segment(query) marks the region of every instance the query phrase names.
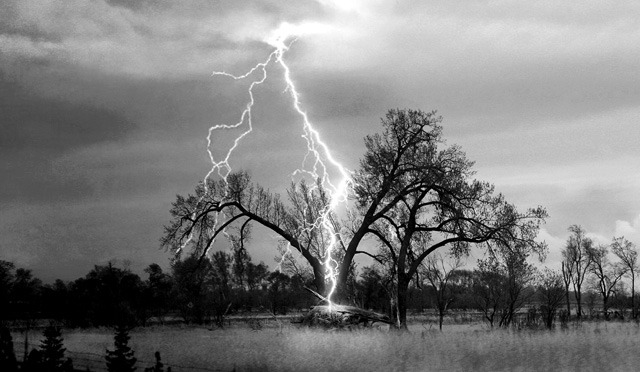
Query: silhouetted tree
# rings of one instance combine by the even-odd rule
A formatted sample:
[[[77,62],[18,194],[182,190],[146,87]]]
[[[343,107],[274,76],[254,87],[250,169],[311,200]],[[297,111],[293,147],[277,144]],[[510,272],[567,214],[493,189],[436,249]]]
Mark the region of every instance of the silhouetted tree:
[[[270,309],[273,314],[281,313],[286,315],[286,302],[285,298],[291,279],[289,276],[279,271],[274,271],[267,277]]]
[[[210,304],[213,308],[215,316],[215,321],[218,326],[222,326],[224,318],[233,301],[231,287],[231,272],[232,256],[226,252],[218,251],[213,253],[211,260],[211,269],[207,278],[207,288],[210,298]]]
[[[450,306],[450,308],[454,308],[464,310],[475,309],[476,305],[473,292],[473,287],[475,276],[474,272],[472,270],[464,269],[459,269],[452,271],[449,281],[450,288],[454,294],[454,300]]]
[[[608,257],[608,247],[604,245],[600,245],[589,250],[590,260],[591,261],[590,270],[595,278],[595,284],[594,286],[602,297],[603,305],[603,310],[605,319],[609,319],[608,309],[609,303],[609,299],[616,289],[616,286],[627,271],[627,267],[620,263],[611,263]]]
[[[44,285],[41,290],[42,314],[43,317],[56,320],[60,322],[67,321],[69,325],[73,326],[74,325],[72,320],[74,311],[72,308],[74,307],[70,292],[68,286],[64,281],[58,279],[52,284]]]
[[[524,244],[519,242],[513,243],[503,240],[497,242],[494,248],[490,249],[489,259],[494,259],[504,268],[505,278],[504,287],[505,295],[503,296],[504,302],[501,309],[502,314],[499,325],[507,328],[512,322],[517,311],[536,293],[528,288],[535,278],[536,271],[535,267],[527,262],[527,260],[535,250],[528,247]],[[542,255],[542,252],[537,252]]]
[[[579,320],[582,316],[582,286],[586,275],[592,263],[591,258],[593,257],[589,253],[593,248],[593,244],[592,240],[586,237],[586,233],[579,225],[573,225],[568,228],[571,234],[567,241],[565,248],[562,253],[566,268],[570,268],[571,280],[577,304],[577,317]]]
[[[359,306],[365,309],[388,312],[390,300],[388,290],[385,286],[385,278],[375,266],[367,266],[362,269],[358,283],[357,297]]]
[[[86,318],[95,326],[104,325],[115,325],[121,323],[134,324],[138,321],[143,321],[144,313],[139,311],[142,306],[146,306],[143,302],[144,298],[142,281],[139,276],[127,269],[120,269],[110,262],[105,266],[96,265],[85,277],[75,280],[72,287],[76,301],[76,306],[80,306]]]
[[[561,272],[563,281],[565,288],[565,294],[567,310],[567,316],[570,316],[571,312],[570,291],[570,287],[572,282],[574,266],[574,263],[570,261],[565,257],[561,264]]]
[[[108,371],[111,372],[132,372],[136,370],[135,363],[136,365],[137,360],[134,356],[134,351],[129,347],[128,343],[130,339],[129,333],[130,329],[127,325],[118,325],[115,330],[114,343],[115,347],[113,351],[107,349],[105,358]]]
[[[10,297],[12,292],[12,286],[14,279],[14,275],[15,265],[11,262],[0,260],[0,320],[7,319],[11,317],[10,301]]]
[[[496,260],[479,260],[477,269],[474,270],[474,280],[473,291],[476,304],[483,314],[485,318],[489,323],[492,328],[496,319],[496,315],[506,302],[505,298],[506,294],[504,289],[507,282],[507,274],[504,267],[499,264]]]
[[[250,239],[251,233],[251,226],[248,219],[241,225],[237,234],[229,234],[229,238],[233,254],[233,265],[232,270],[234,283],[239,287],[244,289],[247,285],[247,265],[251,262],[251,258],[247,251],[246,246],[247,241]]]
[[[268,267],[262,262],[258,264],[254,264],[251,262],[247,262],[246,272],[247,284],[250,290],[255,290],[259,289],[261,284],[263,280],[265,280],[269,273]]]
[[[631,284],[631,298],[632,318],[636,319],[637,315],[635,303],[635,273],[638,268],[638,252],[635,245],[623,237],[613,238],[611,246],[613,252],[620,260],[621,264],[626,267],[627,275],[629,276]]]
[[[22,364],[21,369],[22,371],[37,372],[42,372],[46,371],[42,367],[42,352],[34,348],[28,354],[26,358]]]
[[[247,221],[256,222],[274,231],[294,249],[301,254],[313,269],[315,284],[320,292],[324,292],[325,282],[323,262],[329,234],[316,226],[316,222],[322,215],[326,215],[329,200],[321,184],[314,188],[310,187],[303,181],[298,185],[292,184],[288,191],[291,207],[285,206],[278,195],[274,195],[260,186],[251,184],[249,175],[245,172],[230,173],[225,180],[216,181],[210,180],[206,187],[202,183],[196,187],[195,194],[186,197],[178,196],[171,209],[173,219],[169,226],[165,226],[165,234],[161,240],[162,245],[179,254],[186,243],[190,243],[193,248],[192,252],[202,258],[206,256],[215,239],[229,228],[236,222],[244,225]],[[337,228],[337,220],[333,219]],[[220,221],[217,226],[214,221]]]
[[[388,251],[392,261],[380,263],[386,267],[394,266],[396,288],[394,296],[398,314],[397,323],[406,328],[407,289],[421,262],[433,251],[447,245],[455,245],[457,254],[465,254],[469,244],[486,242],[505,229],[520,229],[527,232],[517,235],[532,242],[538,226],[546,216],[544,209],[538,207],[521,214],[499,194],[495,194],[492,184],[473,180],[473,164],[457,146],[445,147],[440,119],[435,113],[410,110],[390,110],[383,122],[384,133],[365,137],[366,152],[354,177],[353,198],[358,209],[342,222],[328,210],[330,201],[321,179],[314,188],[302,182],[288,190],[291,207],[287,207],[278,196],[251,182],[246,172],[231,173],[225,180],[197,186],[195,195],[184,197],[178,196],[171,209],[172,220],[165,230],[162,245],[180,253],[186,242],[191,242],[194,251],[203,258],[215,240],[228,226],[250,220],[272,230],[303,256],[312,269],[317,289],[322,295],[327,293],[324,263],[328,257],[327,242],[335,236],[337,248],[330,257],[337,262],[337,298],[348,299],[347,285],[355,255],[370,253],[358,249],[364,238],[373,234]],[[324,216],[330,231],[317,228],[317,221]],[[418,240],[429,244],[413,244]]]
[[[434,253],[426,259],[422,266],[422,275],[431,287],[435,295],[434,302],[435,307],[438,312],[439,320],[439,329],[442,330],[444,317],[448,310],[450,305],[455,299],[454,291],[449,283],[453,273],[462,265],[462,260],[459,258],[449,256],[449,258],[438,253]]]
[[[174,287],[172,290],[172,297],[183,318],[187,322],[203,323],[207,310],[207,289],[206,285],[212,268],[211,262],[206,259],[201,261],[198,257],[192,255],[181,260],[174,260],[171,267],[174,280]]]
[[[25,320],[33,319],[37,317],[39,296],[41,291],[42,283],[40,279],[34,277],[31,270],[22,268],[18,268],[15,272],[13,283],[11,285],[11,292],[10,296],[14,304],[14,310],[19,317]]]
[[[546,327],[550,329],[553,328],[553,324],[557,311],[565,297],[566,291],[566,287],[562,275],[555,271],[545,268],[539,276],[537,288],[538,297],[541,305],[540,309]]]
[[[40,343],[41,361],[43,370],[52,372],[63,371],[69,367],[65,365],[64,353],[66,349],[63,346],[63,340],[60,329],[52,324],[45,328],[43,335],[45,337]]]
[[[17,363],[15,355],[14,350],[13,340],[9,329],[5,325],[0,325],[0,371],[12,372],[17,371]]]
[[[148,275],[148,279],[144,282],[145,294],[145,306],[148,307],[152,315],[156,317],[162,324],[165,316],[170,310],[170,299],[173,282],[171,276],[163,272],[162,268],[158,264],[152,263],[144,270]]]
[[[443,247],[450,246],[454,255],[460,257],[467,254],[470,245],[508,237],[511,241],[529,245],[534,249],[543,250],[543,246],[534,241],[540,225],[546,217],[546,211],[540,207],[520,213],[499,194],[495,194],[493,185],[473,179],[473,162],[469,161],[458,146],[445,146],[440,123],[442,119],[433,112],[428,113],[410,110],[390,110],[383,122],[384,133],[365,137],[366,152],[354,177],[355,185],[355,196],[360,214],[353,235],[372,233],[378,239],[385,253],[386,267],[393,268],[397,314],[396,323],[401,328],[406,328],[407,297],[409,285],[420,265],[430,254]],[[344,257],[350,257],[348,251]],[[341,267],[341,276],[345,267]]]

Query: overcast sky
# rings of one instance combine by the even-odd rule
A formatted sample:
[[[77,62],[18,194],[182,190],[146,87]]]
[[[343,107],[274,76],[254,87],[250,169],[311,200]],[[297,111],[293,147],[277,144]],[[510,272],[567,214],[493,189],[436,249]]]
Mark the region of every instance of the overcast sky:
[[[126,259],[138,270],[155,261],[166,267],[169,255],[159,249],[158,241],[176,194],[188,194],[209,169],[205,138],[210,125],[235,122],[247,101],[247,83],[211,74],[214,70],[242,74],[269,55],[273,48],[263,41],[284,22],[311,27],[315,31],[302,34],[285,55],[306,112],[337,158],[353,170],[364,150],[362,136],[380,131],[380,119],[389,108],[436,109],[444,118],[444,134],[449,144],[459,144],[476,163],[477,177],[492,183],[522,209],[543,204],[551,215],[540,236],[550,245],[549,265],[556,264],[571,224],[580,224],[601,243],[621,234],[640,245],[640,11],[637,1],[360,1],[298,0],[159,1],[3,0],[0,9],[0,258],[32,269],[43,279],[74,279],[88,272],[92,265]],[[290,104],[280,69],[276,65],[268,70],[270,79],[255,90],[254,132],[237,150],[231,164],[236,169],[249,169],[255,180],[279,191],[289,183],[288,175],[302,160],[301,125]],[[254,258],[274,267],[275,240],[264,240],[250,248]],[[231,136],[215,138],[219,150],[227,149]]]

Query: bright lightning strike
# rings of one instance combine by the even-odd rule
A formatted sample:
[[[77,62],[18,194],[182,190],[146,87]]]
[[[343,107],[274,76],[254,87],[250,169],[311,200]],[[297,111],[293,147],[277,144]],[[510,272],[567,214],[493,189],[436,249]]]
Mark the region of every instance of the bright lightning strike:
[[[326,27],[316,23],[305,23],[298,25],[283,23],[264,41],[275,48],[264,62],[259,63],[246,73],[242,75],[235,75],[224,72],[214,72],[213,76],[225,76],[237,80],[244,80],[249,78],[259,71],[259,78],[251,82],[248,90],[249,100],[238,121],[234,124],[221,124],[210,127],[207,136],[207,150],[212,166],[204,178],[205,192],[207,191],[207,181],[215,173],[225,181],[232,170],[229,161],[234,151],[245,136],[252,132],[252,110],[255,100],[253,89],[267,80],[267,66],[273,63],[281,65],[287,90],[290,94],[293,107],[302,120],[303,128],[303,137],[306,141],[308,151],[302,163],[303,168],[293,173],[303,173],[315,180],[319,180],[323,188],[327,189],[329,196],[329,203],[312,228],[322,229],[330,237],[324,253],[325,280],[329,281],[329,291],[326,296],[331,307],[331,297],[335,291],[337,283],[337,268],[338,264],[333,257],[334,250],[338,243],[338,232],[334,230],[329,216],[342,204],[346,203],[348,190],[351,183],[350,172],[333,157],[326,143],[322,141],[320,134],[313,126],[302,106],[300,100],[300,96],[291,77],[291,72],[283,57],[291,44],[290,39],[306,34],[322,32]],[[216,131],[221,130],[238,129],[245,128],[235,139],[233,144],[221,159],[216,160],[211,150],[212,137]],[[338,182],[333,182],[329,176],[328,167],[332,167],[337,170],[339,177]],[[216,215],[214,227],[218,224]]]

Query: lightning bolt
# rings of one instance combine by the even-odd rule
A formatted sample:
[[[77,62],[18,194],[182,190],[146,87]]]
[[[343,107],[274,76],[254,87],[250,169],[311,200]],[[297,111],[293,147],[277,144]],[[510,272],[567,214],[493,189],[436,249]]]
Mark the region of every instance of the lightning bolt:
[[[259,75],[249,84],[248,93],[249,99],[238,121],[234,124],[218,124],[209,128],[207,137],[207,151],[212,167],[204,178],[205,195],[208,190],[207,185],[209,179],[216,173],[225,183],[232,169],[229,162],[234,151],[242,140],[253,131],[252,114],[252,108],[255,102],[254,88],[267,80],[267,67],[272,64],[277,64],[281,67],[286,87],[285,92],[289,93],[292,100],[292,106],[301,119],[303,130],[302,136],[306,141],[308,151],[303,160],[301,169],[296,170],[293,174],[301,173],[319,181],[322,187],[328,192],[329,202],[312,228],[322,229],[329,237],[324,253],[325,280],[329,282],[329,291],[326,296],[331,307],[331,297],[335,291],[337,283],[337,261],[333,258],[335,249],[338,243],[338,231],[334,231],[330,217],[342,204],[346,204],[349,188],[352,183],[350,171],[335,159],[326,143],[322,141],[319,131],[312,124],[307,114],[303,109],[300,100],[300,95],[291,76],[291,71],[283,57],[297,37],[311,29],[317,30],[322,28],[321,24],[312,24],[292,25],[284,22],[265,42],[275,48],[264,61],[257,64],[243,75],[235,75],[221,71],[213,72],[213,76],[223,76],[238,80],[248,79],[255,75]],[[212,137],[217,131],[236,129],[243,128],[241,133],[234,140],[232,145],[220,160],[216,160],[212,152]],[[337,182],[332,181],[328,170],[329,166],[338,171],[339,178]],[[281,262],[290,251],[288,246],[283,256]],[[215,215],[214,229],[217,224],[218,214]]]

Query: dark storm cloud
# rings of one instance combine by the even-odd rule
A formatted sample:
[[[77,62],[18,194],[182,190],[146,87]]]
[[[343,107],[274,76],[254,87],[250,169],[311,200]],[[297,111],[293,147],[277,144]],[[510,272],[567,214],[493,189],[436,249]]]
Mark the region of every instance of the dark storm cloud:
[[[107,199],[84,201],[80,203],[69,202],[35,205],[8,205],[0,211],[0,219],[4,222],[0,226],[2,259],[7,259],[34,269],[38,275],[50,280],[57,278],[72,280],[84,275],[96,264],[103,264],[112,259],[130,259],[136,263],[135,268],[141,272],[142,268],[152,262],[166,263],[168,255],[159,249],[158,238],[167,217],[156,212],[157,206],[154,201],[142,198],[122,200],[121,198]],[[169,207],[168,203],[162,205],[165,209]]]
[[[114,112],[100,108],[73,104],[62,101],[38,97],[30,94],[11,82],[3,81],[0,77],[0,99],[2,103],[1,118],[4,134],[0,140],[1,151],[13,152],[25,147],[30,147],[37,151],[42,151],[55,155],[79,146],[84,146],[99,142],[116,140],[123,137],[134,128],[133,124]]]
[[[210,77],[213,70],[243,71],[264,57],[269,48],[261,40],[282,21],[295,22],[310,15],[321,16],[323,11],[315,1],[301,1],[292,6],[273,1],[184,2],[178,5],[170,2],[84,2],[11,1],[0,4],[0,71],[4,77],[0,94],[3,106],[0,145],[2,181],[0,219],[11,222],[0,225],[3,257],[34,269],[45,278],[61,277],[71,279],[84,273],[94,264],[115,258],[126,258],[147,264],[168,257],[158,250],[158,239],[167,220],[169,204],[176,193],[189,193],[210,167],[206,158],[204,135],[211,124],[235,121],[247,98],[246,84]],[[264,88],[275,98],[256,108],[256,112],[264,112],[270,121],[281,122],[282,107],[271,116],[269,106],[284,96],[282,81],[276,86]],[[257,159],[271,165],[270,156]],[[271,131],[262,131],[269,140]]]
[[[564,2],[453,2],[329,0],[284,2],[278,0],[94,1],[11,0],[0,3],[0,70],[15,84],[2,86],[3,118],[0,148],[2,180],[0,220],[19,214],[21,223],[0,226],[1,247],[11,246],[12,258],[43,268],[48,254],[60,257],[59,269],[66,270],[65,261],[79,263],[128,255],[142,262],[146,251],[157,253],[157,241],[173,195],[189,192],[209,168],[204,137],[210,125],[235,122],[246,103],[248,82],[210,75],[215,70],[241,74],[266,57],[272,48],[262,41],[283,21],[295,24],[307,22],[327,26],[302,35],[285,55],[306,111],[338,158],[354,169],[363,149],[361,136],[379,131],[379,120],[389,108],[437,109],[444,117],[445,137],[461,145],[477,163],[480,178],[494,183],[520,206],[548,205],[552,216],[546,232],[554,242],[564,242],[567,223],[583,223],[608,235],[614,224],[637,231],[639,206],[629,189],[640,187],[636,178],[638,161],[637,118],[640,113],[640,77],[638,70],[640,30],[633,16],[640,10],[635,2],[597,3]],[[232,161],[235,167],[250,169],[256,180],[277,189],[287,185],[291,168],[301,164],[296,152],[303,147],[298,119],[292,109],[277,65],[268,71],[273,79],[256,90],[255,133],[244,141]],[[231,135],[216,136],[216,151],[227,149]],[[273,250],[254,257],[271,261]],[[28,229],[29,221],[35,221],[38,228]]]
[[[0,79],[0,100],[2,108],[0,112],[0,120],[2,131],[0,138],[0,156],[2,160],[3,184],[0,199],[5,201],[12,200],[37,201],[56,200],[86,196],[89,191],[86,179],[68,179],[62,174],[57,174],[52,168],[52,163],[61,155],[79,148],[103,142],[118,141],[135,129],[132,123],[112,111],[86,105],[79,105],[58,100],[44,98],[31,94],[17,84],[6,79]]]

